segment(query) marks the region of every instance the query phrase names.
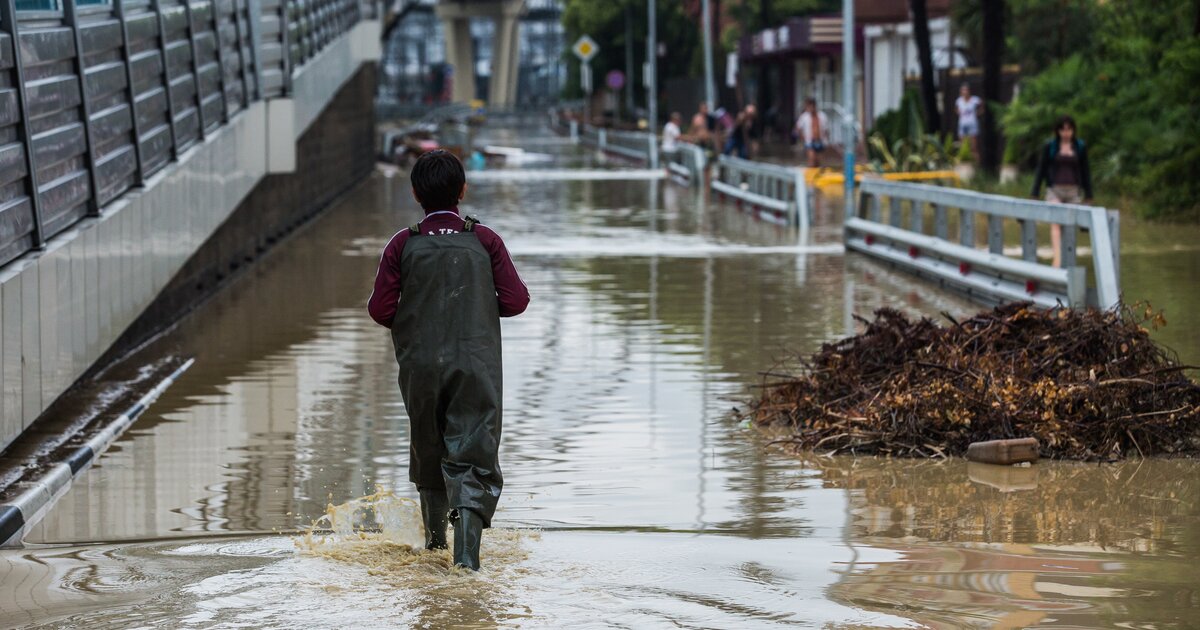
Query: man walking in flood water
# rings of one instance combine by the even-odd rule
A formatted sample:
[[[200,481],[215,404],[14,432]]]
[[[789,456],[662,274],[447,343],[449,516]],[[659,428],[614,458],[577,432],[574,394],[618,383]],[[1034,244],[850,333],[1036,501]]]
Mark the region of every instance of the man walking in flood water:
[[[529,294],[498,234],[471,217],[460,217],[457,206],[467,193],[462,163],[449,152],[438,150],[420,156],[410,174],[414,196],[425,212],[424,220],[393,235],[382,254],[368,308],[371,318],[390,329],[399,370],[398,384],[410,419],[410,478],[418,487],[428,549],[447,549],[446,530],[448,519],[454,522],[454,564],[478,571],[481,531],[490,526],[504,482],[497,457],[501,434],[502,382],[500,317],[518,316],[528,306]]]

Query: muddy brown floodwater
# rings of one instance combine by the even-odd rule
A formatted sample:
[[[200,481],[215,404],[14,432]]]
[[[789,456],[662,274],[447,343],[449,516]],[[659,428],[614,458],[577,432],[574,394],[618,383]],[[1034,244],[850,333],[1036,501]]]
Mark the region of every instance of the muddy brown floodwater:
[[[551,156],[541,167],[585,169],[574,176],[476,180],[465,208],[504,234],[534,297],[529,313],[505,322],[506,413],[503,458],[507,482],[495,528],[487,533],[481,575],[462,575],[435,553],[414,558],[379,540],[314,553],[296,546],[296,534],[333,504],[386,488],[412,498],[406,475],[407,425],[387,332],[370,322],[364,308],[380,249],[394,232],[419,217],[402,174],[378,174],[134,359],[142,364],[168,356],[194,356],[198,362],[77,483],[27,539],[27,549],[0,552],[0,626],[89,628],[592,627],[646,628],[893,627],[1188,627],[1200,618],[1200,468],[1195,461],[1148,460],[1106,465],[1043,462],[1025,470],[943,462],[786,456],[767,447],[768,437],[733,422],[728,414],[785,348],[805,353],[854,329],[852,315],[890,304],[914,313],[963,313],[973,306],[840,250],[837,202],[823,204],[808,240],[706,201],[695,191],[657,180],[587,180],[594,170],[621,168],[532,130],[493,134],[493,143],[524,143]],[[1126,224],[1123,283],[1130,297],[1150,297],[1174,321],[1160,336],[1192,363],[1200,362],[1197,230]]]

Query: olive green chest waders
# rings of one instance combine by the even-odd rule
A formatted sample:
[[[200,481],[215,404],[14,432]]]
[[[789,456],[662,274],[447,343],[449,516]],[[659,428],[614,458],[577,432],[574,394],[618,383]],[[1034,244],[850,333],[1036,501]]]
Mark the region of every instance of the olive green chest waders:
[[[429,548],[445,547],[445,514],[450,508],[457,511],[455,563],[478,569],[479,529],[489,527],[504,483],[498,461],[502,405],[502,367],[500,321],[490,255],[472,231],[476,221],[468,217],[460,234],[421,235],[419,223],[412,228],[401,257],[401,296],[391,332],[399,371],[398,383],[410,420],[410,479],[420,489]]]

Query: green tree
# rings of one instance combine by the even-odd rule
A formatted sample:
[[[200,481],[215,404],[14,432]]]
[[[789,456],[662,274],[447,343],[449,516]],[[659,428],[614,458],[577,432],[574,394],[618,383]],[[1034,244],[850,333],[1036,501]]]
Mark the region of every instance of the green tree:
[[[646,0],[565,0],[562,18],[568,46],[572,46],[581,35],[588,34],[597,42],[601,50],[592,61],[595,88],[601,87],[604,75],[611,70],[625,70],[626,30],[626,6],[632,18],[633,66],[636,77],[627,77],[626,82],[633,87],[636,102],[644,105],[645,97],[641,72],[645,60],[647,31]],[[665,54],[658,59],[659,87],[663,88],[666,79],[681,76],[696,76],[701,72],[696,66],[701,60],[699,22],[687,17],[681,0],[659,0],[656,4],[657,35],[659,43]],[[582,97],[578,60],[568,49],[564,54],[568,60],[568,79],[565,91],[567,96]]]
[[[1080,137],[1087,141],[1097,187],[1136,198],[1151,217],[1200,219],[1200,92],[1200,36],[1196,31],[1197,3],[1164,3],[1153,0],[1111,0],[1093,5],[1096,28],[1089,45],[1048,66],[1044,72],[1023,81],[1019,99],[1006,109],[1003,120],[1006,135],[1015,148],[1008,153],[1019,160],[1029,160],[1051,133],[1056,116],[1069,113],[1077,119]]]

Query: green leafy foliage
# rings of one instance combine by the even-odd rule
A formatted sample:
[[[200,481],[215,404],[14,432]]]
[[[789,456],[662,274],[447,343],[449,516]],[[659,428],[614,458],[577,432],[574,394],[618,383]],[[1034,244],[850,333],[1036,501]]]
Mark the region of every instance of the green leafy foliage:
[[[872,166],[876,171],[897,172],[915,172],[945,169],[971,159],[969,145],[956,141],[950,134],[941,139],[935,134],[926,133],[919,96],[915,90],[907,90],[902,98],[900,107],[886,112],[878,117],[867,144]]]
[[[633,85],[640,103],[644,96],[641,73],[642,65],[646,59],[647,19],[646,2],[631,0],[564,0],[563,21],[568,48],[582,35],[589,34],[601,48],[592,62],[595,86],[601,88],[606,73],[613,69],[626,71],[626,17],[628,13],[632,45],[634,77],[626,77],[627,85]],[[686,14],[684,2],[663,0],[656,3],[657,37],[666,54],[658,59],[659,85],[663,85],[666,79],[677,76],[699,75],[702,56],[698,52],[701,34],[698,23]],[[580,65],[572,52],[565,50],[564,57],[568,59],[568,80],[565,89],[567,95],[574,97],[582,96],[579,69]]]
[[[1016,164],[1032,163],[1040,146],[1051,137],[1056,117],[1069,113],[1077,120],[1079,136],[1088,143],[1095,184],[1142,200],[1145,213],[1154,217],[1200,219],[1200,88],[1200,36],[1192,32],[1199,8],[1192,3],[1139,0],[1114,0],[1094,5],[1096,28],[1087,50],[1076,52],[1048,66],[1044,71],[1023,81],[1020,96],[1003,112],[1002,123],[1010,146],[1006,153]]]

